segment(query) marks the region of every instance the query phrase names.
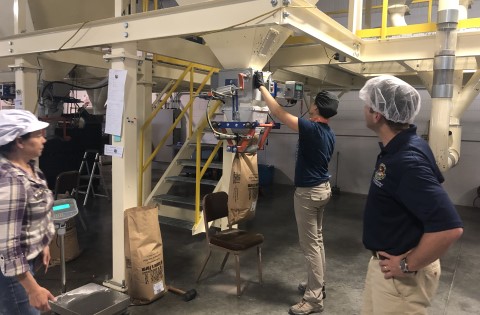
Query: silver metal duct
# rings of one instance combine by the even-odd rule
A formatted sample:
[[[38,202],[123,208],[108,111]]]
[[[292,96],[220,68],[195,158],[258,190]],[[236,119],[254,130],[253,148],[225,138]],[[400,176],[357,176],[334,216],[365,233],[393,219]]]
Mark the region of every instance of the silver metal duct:
[[[453,141],[452,135],[454,131],[449,131],[450,113],[453,106],[453,99],[455,54],[457,42],[457,33],[459,1],[445,0],[440,0],[438,9],[436,42],[438,49],[435,54],[433,70],[432,101],[432,110],[431,114],[429,142],[440,170],[445,171],[457,163],[459,156],[459,151],[453,150],[449,150],[449,142]],[[455,130],[456,134],[460,131]]]

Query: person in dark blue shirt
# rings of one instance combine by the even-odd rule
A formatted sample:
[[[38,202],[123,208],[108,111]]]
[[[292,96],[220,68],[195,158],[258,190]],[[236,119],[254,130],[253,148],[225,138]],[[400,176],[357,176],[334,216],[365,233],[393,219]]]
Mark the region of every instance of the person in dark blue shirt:
[[[375,132],[380,140],[380,151],[375,166],[366,203],[364,215],[363,244],[366,248],[372,251],[372,257],[369,263],[366,279],[362,310],[362,315],[407,314],[427,314],[427,309],[438,287],[441,270],[439,259],[447,250],[463,234],[463,224],[453,204],[441,184],[444,180],[429,146],[423,139],[416,134],[416,126],[411,124],[420,109],[421,99],[418,91],[404,81],[392,76],[381,76],[369,80],[358,94],[365,104],[364,113],[367,127]]]
[[[323,300],[325,296],[324,276],[325,272],[325,256],[322,232],[322,222],[324,209],[330,198],[331,192],[329,181],[328,164],[334,151],[335,137],[333,130],[328,125],[329,119],[337,114],[338,98],[330,92],[322,91],[316,95],[314,103],[309,107],[309,118],[299,118],[285,111],[270,94],[264,86],[263,73],[255,73],[253,80],[255,88],[258,88],[271,112],[284,124],[291,129],[299,133],[294,182],[296,188],[294,196],[294,207],[298,230],[300,245],[306,259],[307,275],[307,282],[299,284],[299,290],[304,291],[302,300],[290,308],[289,313],[297,315],[314,313],[323,311]]]

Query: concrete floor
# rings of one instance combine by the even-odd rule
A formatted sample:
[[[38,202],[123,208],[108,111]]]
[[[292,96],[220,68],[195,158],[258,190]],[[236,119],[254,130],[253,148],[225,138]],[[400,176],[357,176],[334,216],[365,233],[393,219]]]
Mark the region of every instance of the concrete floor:
[[[277,184],[266,190],[258,202],[256,218],[246,227],[264,234],[263,259],[264,285],[258,284],[255,251],[248,252],[240,260],[244,291],[241,297],[236,296],[234,265],[231,257],[222,273],[218,273],[222,258],[219,254],[211,258],[204,275],[204,280],[197,284],[195,280],[206,253],[204,235],[191,236],[189,231],[161,224],[164,252],[166,283],[185,290],[196,289],[198,297],[186,303],[177,295],[170,293],[149,305],[128,307],[129,314],[286,314],[289,307],[299,301],[301,297],[297,290],[298,283],[306,277],[303,259],[298,243],[297,231],[293,211],[292,187]],[[327,273],[326,277],[327,297],[323,314],[344,315],[359,314],[365,275],[370,254],[362,245],[362,214],[366,196],[342,192],[327,204],[324,223],[324,237],[327,259]],[[480,208],[457,207],[465,223],[465,233],[461,240],[454,245],[442,260],[442,271],[441,284],[429,314],[480,314],[480,251],[477,247],[480,236]],[[83,250],[80,256],[67,264],[67,291],[92,282],[100,284],[111,274],[112,267],[111,244],[111,204],[106,199],[98,197],[91,201],[84,212],[88,227],[87,232],[77,223],[78,240]],[[48,288],[55,296],[61,293],[60,266],[50,268],[47,274],[39,273],[37,278],[40,284]]]

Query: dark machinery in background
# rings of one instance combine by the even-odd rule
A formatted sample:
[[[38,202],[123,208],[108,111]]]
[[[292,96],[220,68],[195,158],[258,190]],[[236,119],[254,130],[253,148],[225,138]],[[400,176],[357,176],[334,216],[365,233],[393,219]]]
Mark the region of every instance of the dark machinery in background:
[[[0,99],[3,100],[14,100],[15,98],[15,83],[2,83],[4,84],[0,84]]]
[[[91,114],[83,107],[78,105],[81,101],[70,96],[71,89],[95,89],[107,87],[108,82],[101,82],[95,86],[81,86],[60,81],[45,82],[43,81],[40,91],[40,98],[38,110],[39,119],[49,122],[50,126],[47,129],[47,140],[40,161],[41,168],[45,174],[50,188],[54,188],[56,176],[60,173],[65,171],[78,170],[82,161],[85,150],[96,150],[103,153],[104,144],[108,143],[109,139],[103,132],[103,115],[95,115]],[[73,110],[69,113],[64,113],[64,104],[73,104]]]

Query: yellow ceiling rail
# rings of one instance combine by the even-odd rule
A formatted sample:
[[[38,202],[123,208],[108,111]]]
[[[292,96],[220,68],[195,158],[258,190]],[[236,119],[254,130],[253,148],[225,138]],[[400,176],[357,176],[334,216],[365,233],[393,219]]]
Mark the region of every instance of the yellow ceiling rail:
[[[381,37],[382,39],[386,39],[391,36],[405,35],[409,35],[423,33],[427,33],[436,32],[436,23],[424,23],[422,24],[417,24],[402,26],[391,27],[387,27],[386,34],[387,37],[385,38],[382,37],[382,29],[378,28],[359,30],[356,33],[356,35],[362,38],[374,38]]]
[[[343,9],[341,10],[329,11],[323,12],[326,14],[330,16],[333,15],[346,14],[350,13],[348,9]],[[431,12],[432,0],[413,0],[412,3],[413,4],[417,4],[427,2],[429,3],[430,10],[428,11]],[[381,5],[374,5],[370,8],[376,10],[383,9],[383,4]],[[363,11],[367,10],[364,7]]]
[[[388,0],[383,0],[382,16],[381,31],[381,39],[385,39],[387,35],[387,28],[388,10]]]
[[[433,23],[431,18],[432,14],[433,0],[421,0],[413,1],[413,3],[428,2],[428,22],[426,23],[413,24],[404,26],[397,26],[387,27],[387,12],[386,8],[388,5],[388,0],[383,0],[382,23],[382,27],[377,28],[357,30],[356,35],[361,38],[379,38],[383,40],[387,39],[393,36],[409,35],[425,33],[427,34],[436,32],[437,28],[436,23]],[[480,18],[468,18],[470,19],[459,20],[457,30],[468,29],[473,29],[480,28]]]

